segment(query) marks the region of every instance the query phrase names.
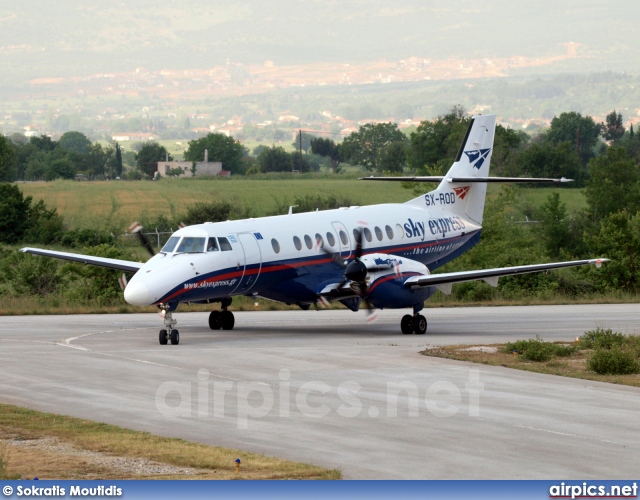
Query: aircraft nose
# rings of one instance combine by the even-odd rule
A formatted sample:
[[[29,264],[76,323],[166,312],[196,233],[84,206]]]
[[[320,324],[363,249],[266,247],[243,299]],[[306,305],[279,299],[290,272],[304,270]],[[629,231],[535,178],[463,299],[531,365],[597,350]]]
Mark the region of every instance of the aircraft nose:
[[[150,297],[149,288],[145,284],[135,281],[128,284],[125,289],[124,293],[124,297],[127,302],[132,305],[150,305]]]

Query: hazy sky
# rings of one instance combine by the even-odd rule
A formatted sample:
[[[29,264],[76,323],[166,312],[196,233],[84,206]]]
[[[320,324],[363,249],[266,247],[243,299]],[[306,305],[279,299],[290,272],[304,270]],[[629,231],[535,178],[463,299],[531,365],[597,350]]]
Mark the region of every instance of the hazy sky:
[[[97,0],[4,0],[0,12],[0,68],[6,79],[9,72],[14,80],[43,76],[88,74],[103,71],[129,71],[136,67],[162,68],[211,67],[230,58],[236,62],[255,63],[270,59],[279,64],[325,61],[348,62],[385,58],[393,60],[414,56],[429,58],[468,57],[542,56],[562,52],[564,43],[572,41],[581,44],[581,53],[590,57],[579,69],[609,70],[636,72],[640,66],[640,31],[636,28],[640,13],[640,2],[627,0],[612,3],[599,0],[483,0],[354,0],[348,1],[324,0],[129,0],[125,2]]]

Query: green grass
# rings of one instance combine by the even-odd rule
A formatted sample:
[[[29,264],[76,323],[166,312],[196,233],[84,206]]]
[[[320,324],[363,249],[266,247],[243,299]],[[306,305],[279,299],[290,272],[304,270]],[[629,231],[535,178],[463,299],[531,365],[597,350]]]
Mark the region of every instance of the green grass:
[[[232,478],[247,479],[340,479],[342,475],[339,471],[238,450],[195,443],[179,439],[161,437],[145,432],[131,430],[108,424],[54,414],[35,411],[11,405],[0,404],[0,438],[10,434],[22,440],[48,437],[55,438],[81,449],[123,457],[144,458],[173,466],[196,468],[207,472],[218,472],[216,476],[206,476],[207,479],[228,479]],[[0,474],[7,476],[7,458],[0,447]],[[241,475],[235,475],[235,460],[239,456],[242,461]]]
[[[21,183],[20,188],[25,195],[33,196],[34,200],[43,199],[48,207],[56,208],[71,228],[93,228],[100,227],[117,228],[124,231],[133,220],[154,218],[160,214],[171,216],[172,210],[183,214],[189,205],[199,201],[227,200],[248,207],[253,216],[263,216],[273,211],[281,200],[293,200],[294,196],[317,195],[332,195],[349,198],[354,204],[363,205],[390,202],[405,202],[413,197],[410,191],[402,188],[400,183],[380,183],[358,181],[355,175],[346,176],[327,174],[296,176],[292,179],[286,174],[255,178],[239,177],[228,179],[164,179],[160,181],[105,181],[87,182],[65,181]]]
[[[161,214],[170,216],[174,213],[184,213],[189,205],[199,201],[225,200],[243,205],[249,209],[252,216],[258,217],[272,213],[281,201],[292,201],[295,196],[316,195],[333,195],[350,199],[353,203],[361,206],[382,203],[402,203],[414,197],[412,191],[395,182],[366,182],[357,180],[359,172],[350,172],[344,175],[318,174],[295,175],[292,179],[288,174],[263,175],[256,177],[233,177],[229,179],[164,179],[160,181],[106,181],[86,182],[66,181],[21,183],[20,187],[25,195],[33,196],[34,200],[43,199],[48,206],[56,208],[71,228],[106,228],[124,231],[133,220],[152,219]],[[581,189],[567,189],[547,188],[529,189],[523,188],[518,191],[518,204],[514,209],[515,217],[523,219],[531,207],[537,207],[544,202],[549,194],[557,190],[570,213],[574,213],[587,206]],[[490,186],[489,197],[499,193],[500,186]],[[424,184],[424,193],[435,188],[435,184]]]

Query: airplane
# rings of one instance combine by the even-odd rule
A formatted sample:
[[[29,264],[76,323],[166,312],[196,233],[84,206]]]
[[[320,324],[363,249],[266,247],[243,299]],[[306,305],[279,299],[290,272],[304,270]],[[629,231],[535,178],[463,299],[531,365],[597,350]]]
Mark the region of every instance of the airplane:
[[[450,295],[453,283],[481,280],[496,288],[500,277],[567,267],[594,264],[599,268],[606,259],[592,259],[435,274],[434,270],[472,248],[480,239],[487,186],[491,182],[567,182],[567,179],[488,177],[496,123],[496,115],[477,115],[472,118],[454,162],[444,177],[370,177],[363,180],[439,182],[436,189],[404,203],[344,207],[337,209],[257,218],[191,225],[174,232],[161,250],[156,254],[138,226],[133,229],[153,256],[144,263],[25,247],[22,252],[111,268],[134,274],[124,288],[124,298],[129,304],[141,306],[156,305],[163,316],[164,328],[159,331],[159,344],[179,344],[180,339],[173,313],[180,303],[220,303],[220,310],[211,311],[208,322],[212,330],[232,330],[236,322],[233,313],[228,309],[234,296],[259,297],[296,305],[304,310],[336,300],[352,311],[358,311],[364,303],[370,316],[377,309],[413,309],[401,318],[400,327],[402,334],[426,334],[428,321],[421,313],[425,301],[438,290]]]

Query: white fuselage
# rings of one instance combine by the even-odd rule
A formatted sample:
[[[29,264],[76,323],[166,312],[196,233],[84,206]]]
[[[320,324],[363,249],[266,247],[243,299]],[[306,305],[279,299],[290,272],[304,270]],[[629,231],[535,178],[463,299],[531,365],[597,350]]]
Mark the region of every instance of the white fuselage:
[[[132,304],[141,305],[187,302],[206,302],[236,295],[260,296],[290,303],[311,303],[316,301],[318,293],[329,284],[343,282],[343,271],[320,246],[332,253],[339,253],[342,259],[349,260],[355,249],[354,229],[363,231],[363,254],[383,254],[403,258],[408,262],[414,261],[432,269],[441,265],[477,242],[481,227],[470,220],[435,207],[422,207],[406,204],[383,204],[364,207],[348,207],[332,210],[195,225],[181,229],[171,236],[179,239],[172,252],[161,252],[149,260],[131,279],[125,291],[125,299]],[[218,238],[217,249],[209,251],[201,247],[182,247],[189,252],[180,252],[180,243],[198,241],[210,242],[210,238]],[[220,237],[229,242],[228,250],[221,249]]]

